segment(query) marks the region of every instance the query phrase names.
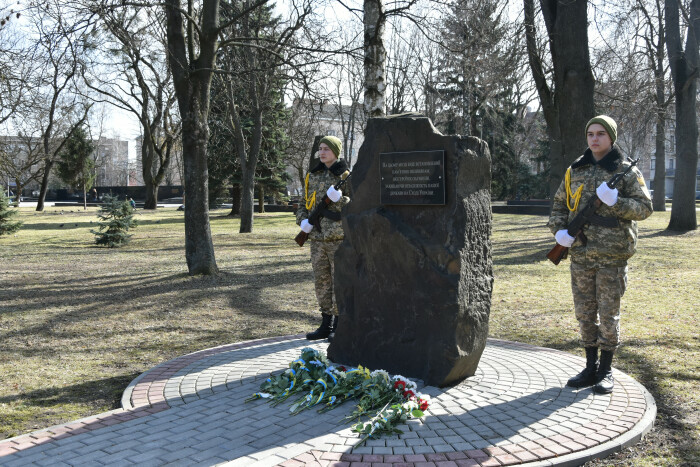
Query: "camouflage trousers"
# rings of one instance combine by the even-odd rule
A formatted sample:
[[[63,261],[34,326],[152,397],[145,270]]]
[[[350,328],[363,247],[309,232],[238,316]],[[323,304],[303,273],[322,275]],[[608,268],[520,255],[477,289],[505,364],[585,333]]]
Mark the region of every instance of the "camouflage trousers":
[[[336,241],[311,241],[310,244],[312,266],[314,275],[315,289],[317,299],[321,313],[338,316],[338,311],[335,300],[334,287],[334,256],[342,241],[341,239]]]
[[[584,347],[599,347],[603,350],[615,351],[620,342],[620,304],[627,285],[627,267],[593,268],[587,268],[572,262],[571,267],[571,279],[576,318],[579,322],[581,340]]]

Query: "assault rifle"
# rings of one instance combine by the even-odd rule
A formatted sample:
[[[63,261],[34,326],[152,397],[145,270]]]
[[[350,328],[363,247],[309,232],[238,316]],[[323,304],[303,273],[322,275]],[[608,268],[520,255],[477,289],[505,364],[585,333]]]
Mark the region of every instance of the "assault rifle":
[[[575,217],[567,227],[567,232],[570,236],[575,238],[579,237],[585,246],[587,240],[583,232],[583,227],[589,222],[602,203],[602,202],[595,193],[588,201],[586,205]],[[557,266],[562,259],[566,258],[569,248],[561,245],[557,243],[546,256],[551,261]],[[618,183],[630,172],[635,165],[639,162],[640,158],[632,161],[629,167],[623,172],[615,174],[607,184],[610,189],[615,188]]]
[[[320,220],[322,216],[322,211],[333,202],[328,197],[325,193],[323,197],[316,205],[310,214],[308,220],[310,224],[311,224],[320,231],[321,229],[321,225]],[[302,247],[309,237],[309,233],[307,233],[302,230],[295,238],[296,243]],[[350,176],[350,171],[347,170],[340,176],[341,180],[333,187],[337,190],[341,189]]]

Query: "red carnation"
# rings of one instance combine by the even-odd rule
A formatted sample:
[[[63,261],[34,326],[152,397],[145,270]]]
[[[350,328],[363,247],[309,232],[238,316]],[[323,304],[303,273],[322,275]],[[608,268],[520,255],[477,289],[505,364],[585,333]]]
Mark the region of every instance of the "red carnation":
[[[401,391],[405,390],[406,386],[406,382],[399,380],[395,382],[394,387],[396,389],[403,390]]]
[[[413,391],[409,390],[406,390],[403,395],[408,398],[411,399],[415,397],[415,393]]]
[[[428,408],[428,401],[421,399],[419,399],[418,404],[419,402],[419,407],[421,411],[426,411]]]

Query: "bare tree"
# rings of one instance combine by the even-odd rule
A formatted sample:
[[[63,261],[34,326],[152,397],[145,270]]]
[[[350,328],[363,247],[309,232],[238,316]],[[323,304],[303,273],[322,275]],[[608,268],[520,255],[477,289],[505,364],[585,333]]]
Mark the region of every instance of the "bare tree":
[[[415,25],[402,17],[396,17],[394,21],[390,21],[391,31],[387,53],[387,85],[386,98],[388,111],[391,115],[411,111],[417,111],[422,107],[422,103],[424,90],[421,86],[420,71],[422,62],[426,59],[426,54],[431,51],[421,49],[429,44],[425,37]]]
[[[207,147],[209,136],[208,119],[211,82],[218,48],[218,37],[221,30],[219,23],[219,0],[204,0],[201,4],[201,9],[197,10],[191,0],[183,10],[180,0],[164,0],[166,16],[169,59],[182,123],[182,138],[186,196],[185,211],[185,250],[189,273],[193,275],[203,274],[210,275],[218,272],[215,258],[208,213],[208,184]],[[264,3],[268,0],[259,0],[256,5]]]
[[[92,57],[93,63],[83,62],[82,73],[89,88],[104,96],[114,105],[135,115],[140,122],[142,134],[140,155],[143,179],[146,187],[145,209],[156,209],[158,188],[165,178],[170,168],[173,147],[179,135],[179,122],[174,114],[175,95],[166,53],[167,48],[163,12],[155,9],[121,8],[109,8],[105,5],[93,5],[93,9],[101,18],[100,24],[110,33],[98,49],[100,54]]]
[[[679,12],[680,6],[678,0],[665,0],[665,16],[666,43],[676,99],[676,123],[677,159],[671,217],[668,230],[686,231],[697,229],[697,217],[695,205],[695,188],[697,183],[698,151],[697,145],[698,131],[696,104],[698,71],[700,66],[700,56],[698,50],[700,39],[700,0],[692,0],[688,9],[685,50],[681,41],[681,22]]]
[[[215,274],[217,270],[208,218],[208,183],[207,146],[209,138],[208,120],[212,77],[216,69],[216,57],[221,49],[249,43],[250,38],[242,37],[220,41],[220,35],[228,28],[241,22],[247,15],[266,4],[268,0],[244,0],[237,9],[232,3],[215,0],[189,1],[184,8],[180,0],[165,0],[163,4],[166,12],[166,18],[169,58],[182,124],[183,159],[187,200],[185,206],[186,256],[190,274]],[[220,24],[220,9],[222,5],[229,10],[224,23]]]
[[[606,109],[626,131],[621,132],[619,142],[622,149],[633,156],[642,156],[641,165],[650,163],[650,156],[654,153],[656,165],[652,185],[654,189],[653,202],[656,211],[665,211],[665,186],[666,132],[669,106],[673,103],[673,94],[665,49],[664,9],[662,0],[637,0],[633,3],[623,2],[610,4],[606,11],[598,10],[597,16],[609,15],[609,20],[595,21],[604,45],[596,54],[594,68],[596,72],[597,86],[596,93],[597,107]],[[648,137],[652,134],[656,135],[652,140]]]
[[[40,180],[43,170],[42,161],[43,161],[40,142],[37,138],[20,133],[15,137],[4,137],[0,143],[0,173],[9,180],[13,180],[15,187],[14,191],[16,195],[15,201],[18,206],[21,202],[21,196],[25,186],[30,182]]]
[[[21,46],[22,40],[21,34],[13,24],[0,26],[0,125],[4,124],[26,101],[27,87],[29,83],[29,76],[33,67],[32,61],[28,60]],[[0,13],[5,14],[6,12],[0,9]]]
[[[22,12],[18,9],[14,8],[9,8],[3,1],[3,4],[0,4],[0,32],[2,31],[13,21],[20,18]],[[20,6],[20,2],[16,2],[16,6]]]
[[[358,133],[362,132],[366,120],[365,107],[360,104],[360,100],[365,88],[363,84],[363,67],[360,56],[355,52],[361,47],[356,40],[361,34],[349,27],[343,40],[349,52],[340,56],[337,61],[333,73],[329,77],[330,81],[327,93],[333,110],[334,116],[338,118],[340,125],[340,138],[343,143],[343,156],[350,167],[353,161],[353,151]]]
[[[524,0],[526,43],[531,70],[538,92],[547,126],[550,143],[550,195],[554,194],[567,167],[585,150],[585,141],[582,130],[589,119],[594,116],[594,81],[589,57],[587,5],[587,0],[574,0],[563,2],[556,0],[540,0],[541,13],[546,27],[552,66],[552,74],[550,82],[542,51],[538,45],[536,29],[536,20],[534,0]]]
[[[76,80],[77,68],[77,57],[85,48],[85,22],[66,16],[55,2],[42,2],[38,5],[32,5],[24,12],[29,19],[24,35],[33,39],[24,47],[16,47],[13,51],[13,59],[32,64],[28,69],[19,64],[20,75],[12,81],[22,91],[22,95],[8,94],[15,105],[11,114],[12,126],[21,142],[22,152],[7,155],[4,166],[14,168],[17,187],[21,195],[21,187],[32,181],[41,181],[41,187],[36,210],[42,211],[52,168],[65,141],[87,118],[91,104],[80,94]]]
[[[287,164],[291,167],[295,174],[300,187],[304,186],[305,175],[309,167],[310,150],[309,145],[313,143],[318,122],[320,110],[316,104],[315,100],[309,100],[302,98],[296,98],[290,109],[290,113],[287,123],[288,125],[286,131],[289,143],[285,151]]]
[[[252,233],[253,223],[255,176],[262,146],[265,120],[271,120],[271,114],[278,111],[277,107],[281,102],[284,81],[283,66],[293,66],[289,51],[295,40],[295,32],[301,28],[306,17],[310,15],[312,10],[309,3],[302,4],[289,24],[282,24],[280,20],[272,17],[272,12],[264,6],[245,13],[248,4],[244,2],[239,6],[226,11],[225,18],[242,15],[236,23],[231,23],[221,31],[221,46],[232,45],[226,51],[220,54],[219,67],[222,72],[228,103],[228,122],[233,137],[235,150],[239,158],[242,181],[241,186],[240,233]]]
[[[654,188],[653,199],[653,206],[655,211],[666,211],[666,192],[665,188],[666,168],[666,132],[668,116],[668,108],[673,101],[672,93],[667,92],[668,80],[666,79],[668,67],[666,63],[665,42],[664,10],[661,0],[654,0],[649,7],[645,0],[637,0],[637,5],[643,16],[643,32],[642,37],[649,68],[653,71],[654,82],[655,132],[655,171],[653,181]]]

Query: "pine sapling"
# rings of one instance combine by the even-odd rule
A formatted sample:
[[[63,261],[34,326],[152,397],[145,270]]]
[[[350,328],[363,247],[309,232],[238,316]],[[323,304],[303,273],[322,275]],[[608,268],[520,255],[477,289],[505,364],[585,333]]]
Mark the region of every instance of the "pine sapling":
[[[21,227],[22,223],[17,221],[12,221],[12,218],[17,214],[17,210],[11,209],[9,199],[6,197],[4,192],[0,191],[0,235],[11,234],[17,231]]]
[[[105,245],[111,248],[118,247],[128,243],[132,235],[128,234],[129,229],[137,226],[137,222],[133,217],[134,208],[126,201],[119,201],[117,196],[105,195],[98,217],[101,220],[98,222],[99,230],[91,230],[92,233],[96,235],[96,243],[99,245]]]

